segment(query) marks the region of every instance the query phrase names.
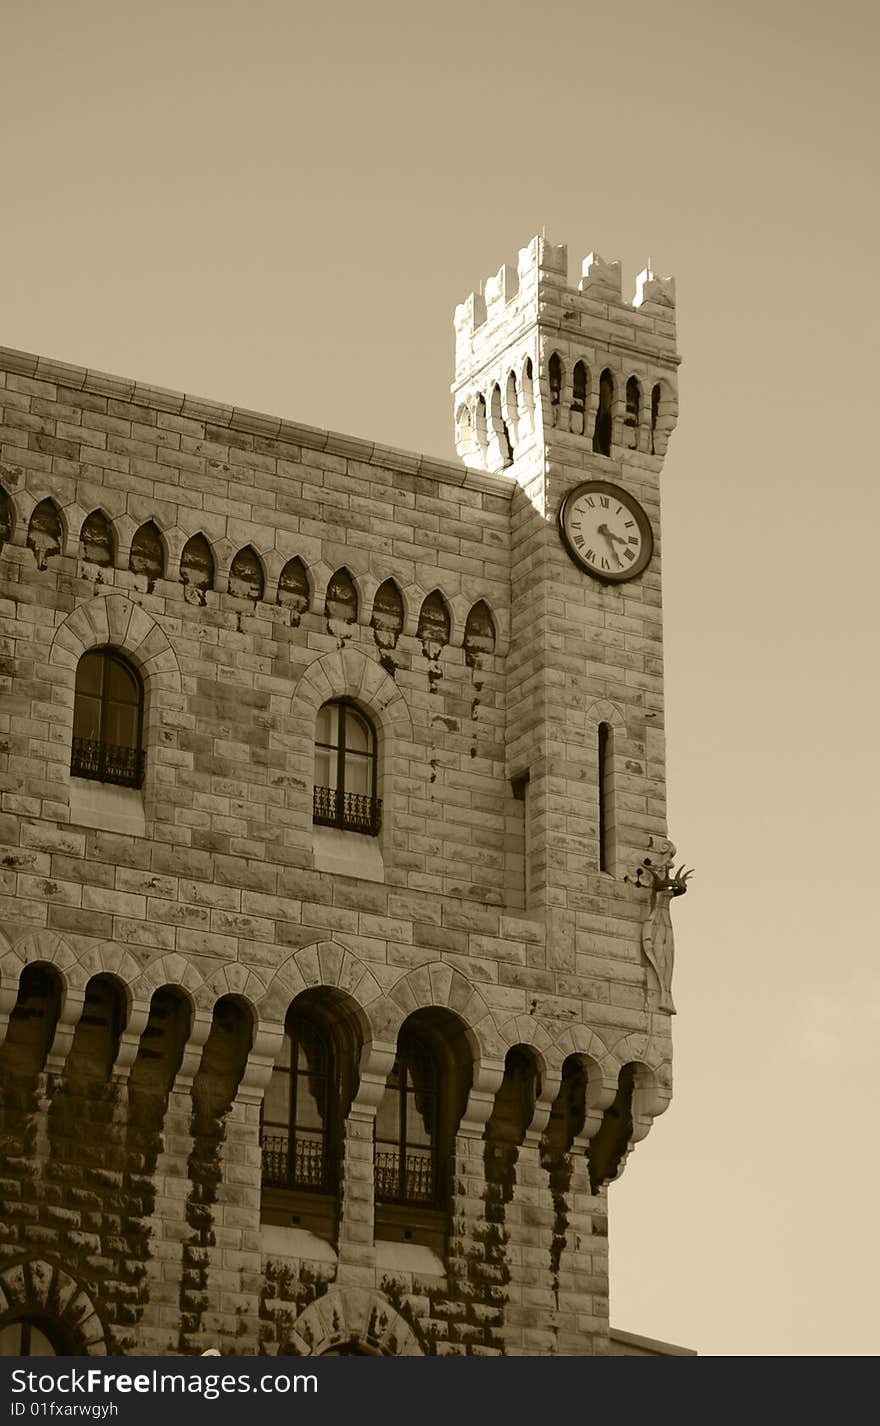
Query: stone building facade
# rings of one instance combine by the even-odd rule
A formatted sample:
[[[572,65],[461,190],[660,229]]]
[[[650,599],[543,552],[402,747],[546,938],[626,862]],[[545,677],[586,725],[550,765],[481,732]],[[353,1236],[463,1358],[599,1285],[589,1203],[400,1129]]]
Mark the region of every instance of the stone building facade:
[[[447,463],[9,350],[0,350],[0,1338],[5,1352],[174,1353],[606,1354],[628,1349],[609,1335],[607,1188],[671,1094],[669,897],[678,890],[665,831],[659,476],[677,408],[673,283],[642,273],[633,304],[622,300],[619,266],[588,258],[577,290],[568,285],[566,250],[537,238],[457,310],[454,414],[460,463]],[[654,550],[640,575],[608,583],[585,572],[561,540],[556,516],[567,493],[596,480],[634,496],[650,522]]]

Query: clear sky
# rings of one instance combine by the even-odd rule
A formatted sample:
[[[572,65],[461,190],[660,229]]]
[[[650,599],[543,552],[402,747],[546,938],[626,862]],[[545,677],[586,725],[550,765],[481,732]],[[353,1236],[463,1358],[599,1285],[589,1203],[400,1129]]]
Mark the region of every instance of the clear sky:
[[[670,833],[697,876],[676,906],[676,1097],[611,1191],[613,1319],[617,1325],[721,1354],[880,1352],[880,1208],[876,1094],[880,1016],[877,920],[877,457],[878,8],[873,0],[628,3],[444,3],[266,0],[5,0],[0,98],[0,343],[442,456],[450,456],[453,306],[546,224],[552,241],[568,243],[572,277],[589,251],[623,260],[626,293],[647,259],[678,278],[682,412],[663,476]]]

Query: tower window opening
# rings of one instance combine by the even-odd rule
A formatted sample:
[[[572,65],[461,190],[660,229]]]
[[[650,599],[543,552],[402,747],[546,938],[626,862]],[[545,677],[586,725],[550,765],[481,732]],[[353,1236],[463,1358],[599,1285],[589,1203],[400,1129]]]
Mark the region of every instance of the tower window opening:
[[[505,428],[512,460],[515,446],[519,439],[519,397],[515,372],[509,371],[506,388],[506,423]]]
[[[563,377],[561,360],[557,352],[550,355],[548,366],[548,375],[553,424],[557,421],[557,409],[561,399],[562,383]]]
[[[583,435],[585,430],[585,414],[587,394],[587,369],[584,361],[577,361],[573,371],[572,394],[570,429],[573,433]]]
[[[77,668],[70,772],[73,776],[137,788],[143,784],[145,758],[142,746],[143,692],[139,676],[127,660],[113,650],[107,648],[84,654]]]
[[[513,463],[513,448],[509,430],[503,415],[502,408],[501,392],[497,383],[492,390],[491,399],[491,418],[492,430],[498,441],[504,466],[508,466]]]
[[[534,429],[534,392],[533,369],[531,358],[527,357],[523,368],[522,387],[524,418],[530,431]]]
[[[376,836],[381,827],[381,802],[377,795],[377,768],[376,735],[371,723],[353,704],[344,700],[334,700],[323,705],[317,717],[315,743],[315,776],[313,802],[313,821],[320,825]]]
[[[613,375],[609,369],[604,369],[601,375],[599,385],[599,398],[594,430],[593,443],[593,452],[610,457],[612,438],[612,412],[614,393]]]
[[[628,449],[637,449],[638,443],[638,430],[640,414],[640,389],[638,379],[631,376],[627,381],[626,388],[626,399],[625,426],[629,429]]]
[[[657,430],[661,395],[661,385],[658,383],[653,386],[651,397],[651,455],[656,454],[655,445],[655,434]]]

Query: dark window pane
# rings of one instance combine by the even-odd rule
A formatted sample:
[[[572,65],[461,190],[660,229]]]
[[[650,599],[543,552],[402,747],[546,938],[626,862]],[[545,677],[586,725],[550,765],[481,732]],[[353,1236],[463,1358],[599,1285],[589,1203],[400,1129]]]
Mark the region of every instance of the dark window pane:
[[[77,694],[75,703],[73,732],[75,737],[79,738],[96,740],[100,737],[101,703],[99,697],[86,696]]]
[[[139,701],[139,686],[135,674],[117,659],[108,658],[105,676],[105,695],[113,701],[137,705]]]
[[[102,677],[105,660],[105,656],[100,653],[91,653],[84,656],[80,661],[77,669],[76,682],[76,693],[88,693],[100,696],[102,685]]]

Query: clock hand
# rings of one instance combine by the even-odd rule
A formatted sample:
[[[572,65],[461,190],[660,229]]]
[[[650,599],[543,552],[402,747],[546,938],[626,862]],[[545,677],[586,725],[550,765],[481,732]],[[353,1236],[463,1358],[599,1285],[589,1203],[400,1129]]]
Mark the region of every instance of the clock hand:
[[[620,543],[627,544],[628,542],[626,538],[617,534],[610,529],[607,524],[604,523],[597,528],[597,533],[603,535],[610,540],[614,540]]]

